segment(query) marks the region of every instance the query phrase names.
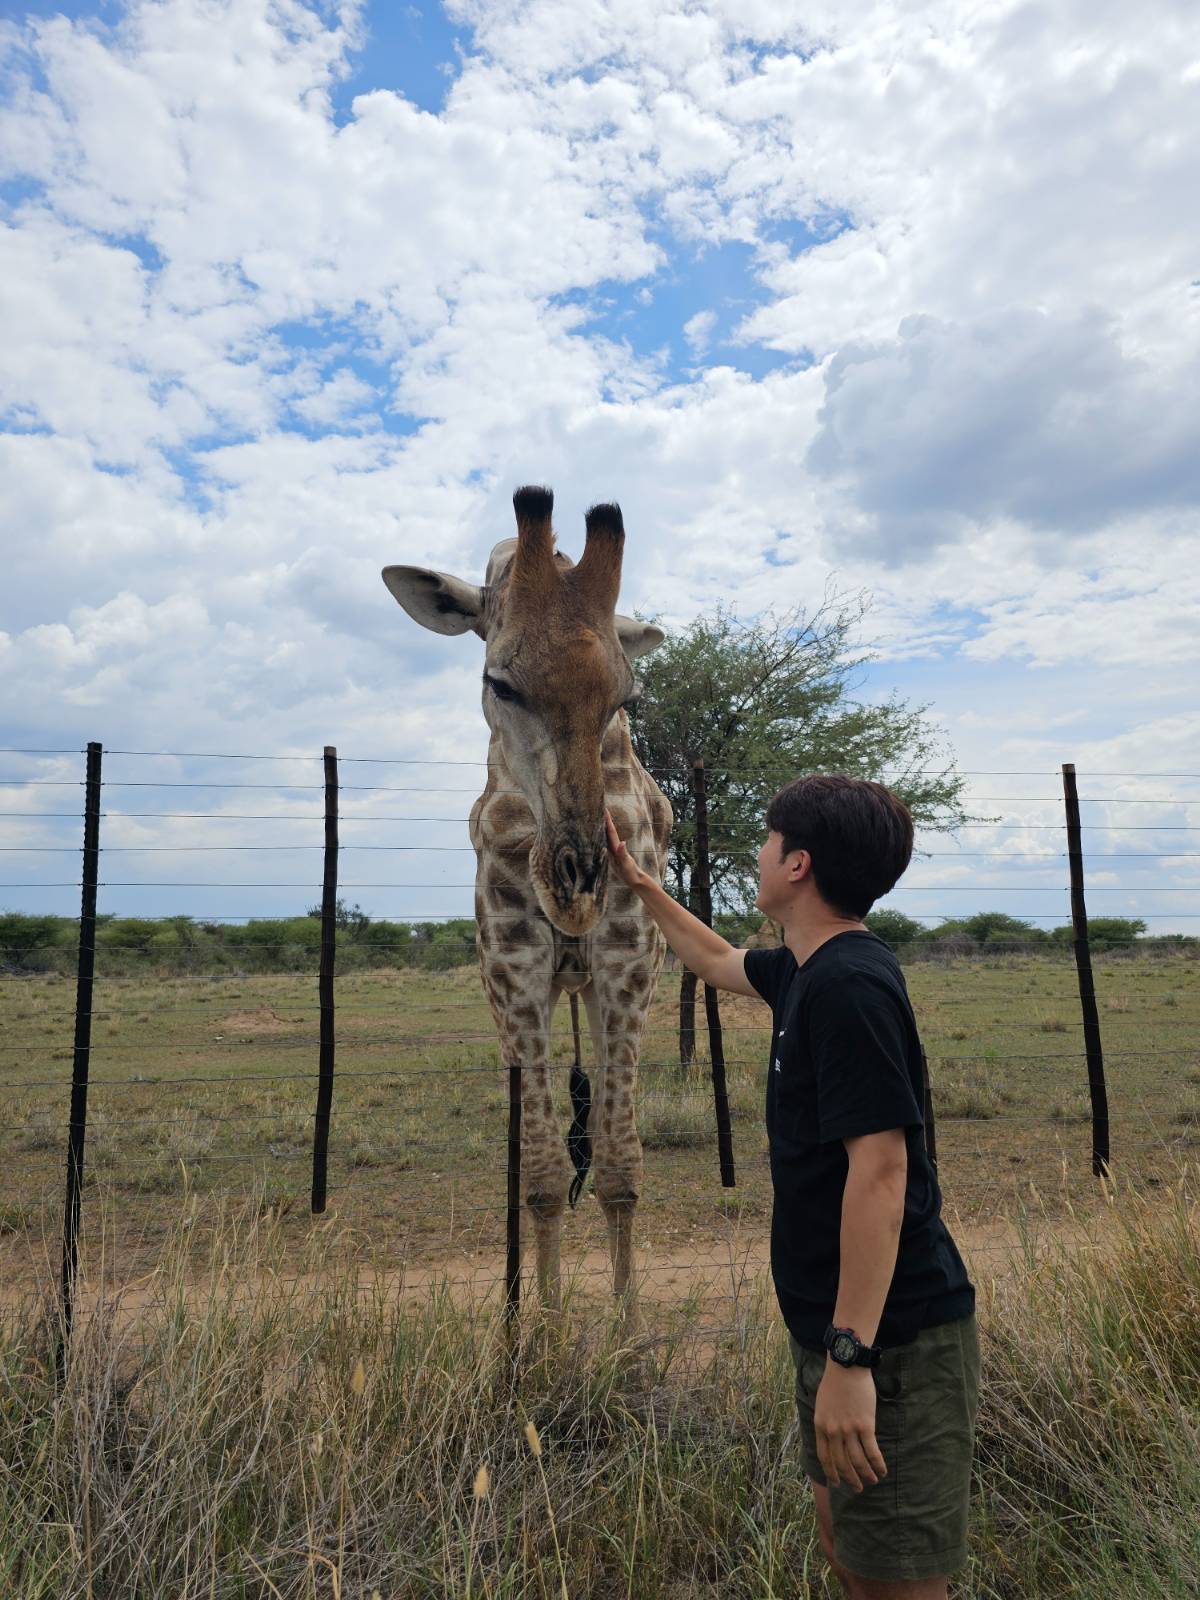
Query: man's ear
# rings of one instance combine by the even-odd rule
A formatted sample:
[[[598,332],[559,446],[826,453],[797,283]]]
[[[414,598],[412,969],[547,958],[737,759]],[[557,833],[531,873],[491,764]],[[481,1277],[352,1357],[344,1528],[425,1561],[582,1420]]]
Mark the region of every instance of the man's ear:
[[[412,618],[421,625],[441,634],[457,635],[471,629],[481,634],[483,617],[483,590],[456,577],[428,569],[393,564],[382,569],[383,580],[390,593]]]
[[[792,882],[801,882],[811,870],[811,854],[802,848],[788,854],[793,858],[789,867],[789,876]]]
[[[666,636],[664,631],[653,624],[644,622],[617,614],[614,621],[619,641],[627,657],[633,660],[651,651],[663,642]]]

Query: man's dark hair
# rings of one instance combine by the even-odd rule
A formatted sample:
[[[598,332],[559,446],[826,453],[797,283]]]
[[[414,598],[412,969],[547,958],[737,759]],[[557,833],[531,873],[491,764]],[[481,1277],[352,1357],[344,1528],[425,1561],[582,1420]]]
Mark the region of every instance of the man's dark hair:
[[[839,774],[820,774],[797,779],[775,794],[766,811],[766,828],[781,835],[783,856],[797,849],[807,849],[812,859],[812,874],[817,891],[832,910],[844,916],[860,918],[867,914],[875,900],[889,892],[908,866],[913,849],[913,821],[907,806],[882,784]]]

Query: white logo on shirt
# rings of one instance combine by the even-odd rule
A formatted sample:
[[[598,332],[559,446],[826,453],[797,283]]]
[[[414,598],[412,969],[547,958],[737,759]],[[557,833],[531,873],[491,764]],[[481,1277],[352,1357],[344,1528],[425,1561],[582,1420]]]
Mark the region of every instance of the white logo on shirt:
[[[781,1063],[778,1057],[776,1057],[774,1063],[774,1071],[777,1073],[781,1073]]]

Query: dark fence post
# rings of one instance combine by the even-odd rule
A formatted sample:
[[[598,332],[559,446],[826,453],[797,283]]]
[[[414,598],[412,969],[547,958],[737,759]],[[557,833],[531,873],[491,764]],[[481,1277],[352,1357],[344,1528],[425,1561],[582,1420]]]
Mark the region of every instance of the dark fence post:
[[[1098,1177],[1110,1164],[1109,1120],[1100,1028],[1093,980],[1084,893],[1084,880],[1079,805],[1074,764],[1064,763],[1062,767],[1068,846],[1072,924],[1092,1112],[1092,1171]]]
[[[507,1164],[506,1269],[505,1275],[506,1321],[511,1337],[520,1302],[520,1195],[521,1159],[521,1067],[510,1064],[508,1071],[509,1101],[508,1112]]]
[[[731,1125],[727,1091],[723,1040],[717,990],[705,982],[704,997],[709,1040],[721,1180],[724,1187],[736,1187]],[[699,917],[708,927],[712,928],[712,913],[705,767],[703,759],[693,761],[693,790],[695,806],[696,850],[692,887]]]
[[[319,1077],[314,1133],[311,1209],[313,1214],[323,1213],[326,1206],[328,1141],[333,1089],[335,1054],[335,985],[338,842],[338,773],[336,747],[326,746],[324,750],[325,802],[325,836],[321,918],[319,982]]]
[[[925,1129],[925,1142],[927,1154],[935,1176],[937,1172],[936,1136],[934,1108],[928,1069],[928,1060],[922,1048],[923,1092],[924,1106],[923,1110]]]
[[[572,1120],[567,1137],[568,1152],[575,1170],[568,1192],[568,1203],[574,1209],[582,1193],[590,1167],[592,1146],[587,1126],[590,1114],[591,1096],[590,1081],[582,1066],[581,1037],[578,994],[572,991],[569,998],[573,1044],[573,1060],[569,1077],[569,1093],[572,1110]]]
[[[87,1108],[96,934],[102,746],[97,742],[88,742],[86,764],[81,908],[79,937],[72,1087],[69,1122],[62,1274],[63,1340],[59,1347],[59,1370],[63,1370],[66,1343],[72,1330],[74,1289],[77,1272]]]

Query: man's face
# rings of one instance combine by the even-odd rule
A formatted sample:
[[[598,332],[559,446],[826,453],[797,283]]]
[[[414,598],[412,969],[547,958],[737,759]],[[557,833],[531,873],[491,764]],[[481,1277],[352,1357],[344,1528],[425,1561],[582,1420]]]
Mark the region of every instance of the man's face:
[[[768,833],[758,855],[759,884],[755,907],[773,920],[781,921],[794,895],[797,881],[795,874],[797,863],[807,859],[807,852],[795,850],[783,857],[783,836],[778,832],[773,830]]]

